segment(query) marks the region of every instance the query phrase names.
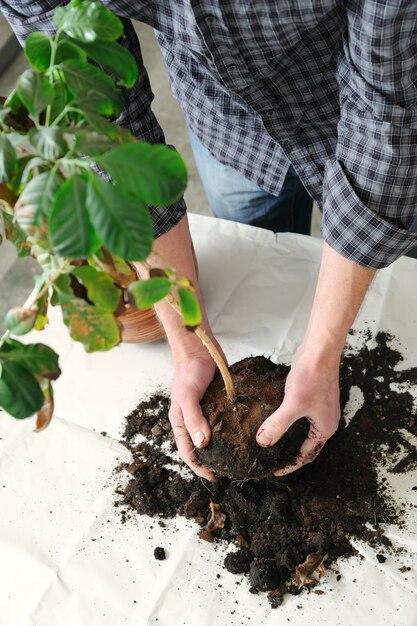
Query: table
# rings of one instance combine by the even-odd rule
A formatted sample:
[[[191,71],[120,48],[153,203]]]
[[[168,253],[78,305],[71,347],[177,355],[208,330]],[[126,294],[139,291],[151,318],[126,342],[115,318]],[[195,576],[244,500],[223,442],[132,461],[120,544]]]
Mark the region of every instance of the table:
[[[173,371],[168,348],[164,340],[151,345],[122,345],[108,353],[87,355],[79,344],[71,342],[56,310],[48,330],[30,336],[30,340],[46,342],[61,354],[62,377],[55,383],[56,401],[55,417],[46,432],[34,433],[34,420],[17,421],[1,413],[0,422],[0,626],[206,626],[270,625],[274,624],[358,626],[383,623],[387,626],[411,626],[417,624],[417,507],[417,492],[410,489],[417,484],[417,473],[389,478],[399,499],[411,509],[406,529],[388,528],[387,535],[395,544],[408,548],[410,573],[400,576],[393,558],[380,565],[367,545],[355,544],[364,559],[353,558],[340,563],[341,581],[336,583],[334,574],[327,572],[322,585],[325,595],[308,594],[288,598],[280,609],[271,610],[265,595],[250,595],[246,578],[236,577],[221,568],[227,549],[220,545],[216,548],[198,539],[196,525],[183,519],[173,520],[165,530],[150,518],[134,516],[122,524],[113,506],[117,481],[111,470],[129,456],[119,441],[123,419],[144,397],[160,389],[168,390]],[[200,216],[189,215],[209,318],[230,362],[252,354],[263,354],[277,361],[290,362],[306,326],[318,272],[322,244],[321,240],[292,234],[274,234],[256,228]],[[417,260],[403,258],[378,274],[354,327],[386,330],[397,336],[403,347],[405,368],[417,362]],[[153,549],[160,544],[166,548],[168,557],[165,561],[154,560]]]

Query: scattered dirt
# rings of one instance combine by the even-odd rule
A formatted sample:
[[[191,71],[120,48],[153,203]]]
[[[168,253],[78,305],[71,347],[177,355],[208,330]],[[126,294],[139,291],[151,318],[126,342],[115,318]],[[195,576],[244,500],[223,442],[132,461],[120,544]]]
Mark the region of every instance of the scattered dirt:
[[[261,478],[270,476],[274,470],[293,462],[307,434],[309,425],[308,420],[302,419],[293,424],[286,434],[277,444],[270,448],[264,448],[258,445],[255,436],[261,424],[282,402],[284,395],[285,380],[290,368],[284,365],[276,364],[262,356],[245,358],[229,368],[236,391],[236,400],[232,403],[224,393],[224,384],[218,372],[202,400],[201,405],[203,413],[208,420],[212,430],[212,439],[206,448],[197,451],[197,457],[202,464],[214,470],[217,475],[235,479]]]
[[[356,386],[363,395],[363,403],[347,426],[344,422],[313,463],[284,478],[267,477],[261,480],[232,480],[220,477],[217,484],[205,482],[194,476],[183,478],[173,465],[174,444],[168,420],[169,398],[159,394],[142,403],[127,417],[123,441],[132,454],[132,462],[118,467],[117,472],[128,472],[131,476],[126,485],[116,489],[119,499],[115,504],[125,513],[131,507],[140,514],[167,518],[179,515],[196,521],[201,538],[213,543],[228,542],[233,550],[226,556],[224,565],[230,572],[248,575],[250,592],[269,591],[268,597],[272,607],[278,607],[287,593],[297,594],[316,585],[327,568],[336,568],[337,559],[355,554],[350,538],[360,538],[375,548],[375,561],[381,563],[393,550],[383,526],[393,523],[401,525],[405,511],[395,506],[384,479],[378,479],[378,468],[383,467],[390,472],[403,473],[417,467],[417,450],[410,441],[417,436],[417,416],[410,390],[417,387],[417,368],[401,369],[402,355],[393,346],[393,337],[381,332],[374,338],[369,333],[360,335],[363,347],[346,351],[341,370],[341,399],[343,410]],[[265,365],[263,358],[259,363],[271,377],[284,370],[280,367]],[[138,435],[147,440],[137,443]]]

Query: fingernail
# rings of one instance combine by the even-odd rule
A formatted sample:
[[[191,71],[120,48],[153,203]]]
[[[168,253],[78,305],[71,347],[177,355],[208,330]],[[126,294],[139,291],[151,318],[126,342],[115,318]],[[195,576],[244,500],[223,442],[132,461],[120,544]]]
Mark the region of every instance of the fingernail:
[[[271,445],[272,441],[272,436],[267,430],[263,429],[264,430],[259,431],[257,437],[258,443],[263,446],[267,446]]]
[[[199,431],[199,432],[194,433],[193,438],[192,437],[194,445],[199,448],[203,443],[205,439],[205,437],[204,433]]]

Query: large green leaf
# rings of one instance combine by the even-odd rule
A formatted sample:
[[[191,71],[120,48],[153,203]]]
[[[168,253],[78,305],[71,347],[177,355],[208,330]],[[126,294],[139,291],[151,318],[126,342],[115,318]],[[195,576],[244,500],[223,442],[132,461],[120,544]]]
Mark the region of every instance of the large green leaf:
[[[139,200],[124,196],[121,191],[97,176],[92,175],[88,184],[87,199],[87,208],[96,231],[103,243],[109,251],[130,261],[145,261],[151,252],[153,241],[153,224],[147,207]]]
[[[79,154],[94,156],[101,154],[108,151],[114,147],[114,140],[107,136],[97,132],[84,129],[81,129],[75,133],[75,143],[74,150]]]
[[[32,115],[39,115],[53,99],[54,95],[54,89],[45,76],[34,70],[26,70],[19,78],[17,82],[17,89],[18,95],[25,106]]]
[[[33,147],[47,160],[54,161],[63,156],[69,149],[64,137],[63,130],[57,126],[51,126],[49,127],[41,127],[37,129],[31,129],[29,132],[29,140]]]
[[[17,168],[17,161],[16,152],[13,146],[5,134],[0,134],[0,182],[7,182],[11,179]]]
[[[200,310],[198,302],[196,298],[192,292],[186,289],[182,288],[178,288],[178,296],[182,315],[185,326],[190,329],[193,329],[200,324],[202,319]]]
[[[133,136],[125,129],[118,125],[110,122],[102,116],[96,114],[89,108],[83,110],[83,114],[87,123],[98,133],[102,135],[106,135],[110,138],[114,140],[114,142],[120,144],[134,142],[135,140]]]
[[[144,202],[156,205],[167,205],[179,198],[185,189],[187,181],[187,171],[184,161],[177,152],[163,145],[155,145],[144,142],[138,142],[119,146],[96,160],[110,175],[115,182],[123,186],[124,193],[143,200]]]
[[[138,68],[135,60],[132,54],[117,42],[105,41],[96,41],[92,43],[81,43],[79,44],[91,59],[107,70],[113,73],[119,79],[118,84],[130,88],[136,83],[138,76]]]
[[[97,112],[107,115],[112,114],[120,114],[123,102],[121,93],[115,86],[111,78],[101,70],[84,61],[76,59],[69,59],[60,65],[64,78],[78,105],[83,101],[92,108]],[[94,104],[91,104],[91,100],[94,96]]]
[[[129,286],[129,290],[133,295],[137,308],[142,309],[146,309],[152,307],[157,302],[163,299],[169,294],[171,287],[171,282],[166,278],[160,277],[156,277],[145,280],[140,280],[133,283]]]
[[[36,379],[26,368],[19,364],[14,362],[3,362],[0,381],[0,405],[9,413],[15,417],[20,419],[32,416],[36,412],[41,409],[44,401],[44,397],[40,385]]]
[[[23,258],[31,256],[31,247],[27,241],[25,234],[18,224],[14,223],[14,217],[3,211],[2,212],[2,216],[6,234],[6,238],[14,244],[17,254],[19,258]]]
[[[49,237],[56,253],[62,256],[72,259],[84,258],[94,253],[100,247],[101,243],[92,225],[86,210],[87,182],[81,174],[75,174],[63,183],[54,200],[49,216]]]
[[[3,345],[0,350],[0,361],[4,363],[12,362],[20,365],[36,376],[54,380],[59,377],[61,371],[58,364],[58,355],[50,347],[40,343],[34,344],[24,344],[16,340],[8,339]]]
[[[40,72],[44,72],[49,68],[52,48],[51,45],[51,39],[46,35],[40,32],[33,32],[28,35],[26,40],[24,49],[26,57],[33,67]]]
[[[123,24],[120,19],[98,2],[92,1],[73,0],[70,4],[65,7],[59,7],[54,14],[54,19],[57,26],[60,31],[64,31],[71,37],[77,40],[88,42],[94,41],[98,39],[114,41],[123,35]]]
[[[117,307],[120,301],[121,295],[121,289],[115,284],[111,275],[106,272],[98,271],[94,268],[90,266],[81,266],[71,271],[77,279],[87,290],[88,299],[95,305],[97,309],[105,313],[112,313]]]
[[[77,59],[86,60],[86,53],[79,45],[72,41],[67,38],[62,37],[58,43],[55,61],[56,64],[59,64],[69,59]]]
[[[35,176],[25,187],[19,198],[15,206],[15,217],[20,227],[24,232],[32,235],[36,229],[42,228],[44,224],[45,218],[49,213],[53,204],[57,193],[60,187],[61,180],[56,173],[49,171]]]
[[[89,304],[84,300],[59,292],[59,299],[62,309],[65,323],[69,328],[70,334],[73,339],[82,343],[87,352],[104,351],[109,350],[120,343],[120,331],[116,320],[111,313],[104,313],[95,306]]]

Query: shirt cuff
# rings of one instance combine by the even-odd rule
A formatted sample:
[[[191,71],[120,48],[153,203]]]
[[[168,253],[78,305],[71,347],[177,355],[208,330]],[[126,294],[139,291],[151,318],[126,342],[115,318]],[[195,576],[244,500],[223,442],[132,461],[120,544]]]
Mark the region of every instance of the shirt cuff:
[[[369,208],[359,199],[348,180],[339,161],[334,159],[327,161],[323,187],[323,217],[321,227],[323,237],[327,244],[344,257],[362,266],[378,269],[386,267],[408,251],[417,244],[417,233],[407,231],[399,226],[394,220],[390,221],[380,216]]]
[[[157,238],[169,231],[182,219],[186,212],[186,205],[184,200],[182,197],[179,201],[167,207],[149,206],[149,208],[152,218],[154,226],[154,236]]]

